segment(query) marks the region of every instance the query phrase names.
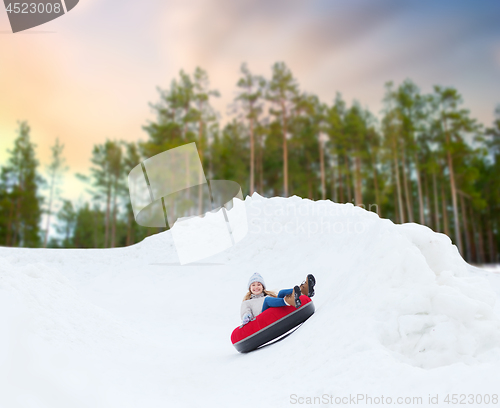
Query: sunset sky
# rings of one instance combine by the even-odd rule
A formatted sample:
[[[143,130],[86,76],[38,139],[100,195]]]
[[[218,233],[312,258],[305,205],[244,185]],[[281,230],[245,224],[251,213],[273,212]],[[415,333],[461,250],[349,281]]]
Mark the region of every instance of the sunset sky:
[[[147,138],[141,127],[154,117],[147,103],[159,101],[156,87],[167,88],[181,68],[191,74],[198,65],[208,72],[212,88],[219,90],[221,97],[212,101],[225,123],[228,104],[233,100],[241,63],[246,61],[251,71],[270,78],[272,63],[283,60],[297,79],[301,90],[317,94],[324,102],[330,103],[339,91],[349,104],[355,99],[376,115],[380,113],[385,81],[393,80],[397,85],[406,78],[412,79],[424,93],[431,92],[433,85],[453,86],[459,90],[471,115],[487,126],[491,126],[496,105],[500,103],[500,1],[356,0],[319,1],[305,0],[151,0],[147,1],[115,0],[80,0],[79,4],[65,16],[27,31],[13,34],[2,4],[0,12],[0,165],[4,164],[15,137],[18,120],[28,120],[42,167],[48,164],[51,146],[57,136],[65,145],[65,155],[70,168],[65,181],[63,196],[76,200],[85,187],[74,178],[74,172],[87,172],[93,144],[104,143],[106,138],[133,141]]]

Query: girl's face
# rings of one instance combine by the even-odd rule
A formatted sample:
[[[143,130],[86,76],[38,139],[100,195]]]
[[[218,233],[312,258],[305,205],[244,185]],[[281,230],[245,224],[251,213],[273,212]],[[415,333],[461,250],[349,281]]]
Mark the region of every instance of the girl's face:
[[[264,289],[261,283],[259,282],[253,282],[250,286],[250,290],[252,294],[257,295],[261,293],[262,293],[263,289]]]

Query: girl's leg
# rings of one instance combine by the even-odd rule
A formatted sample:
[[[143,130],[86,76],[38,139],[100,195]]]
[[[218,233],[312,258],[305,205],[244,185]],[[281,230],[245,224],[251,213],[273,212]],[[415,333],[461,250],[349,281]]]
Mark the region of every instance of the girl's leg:
[[[283,298],[288,295],[293,293],[293,289],[281,289],[278,294],[278,298]]]
[[[268,297],[265,297],[262,309],[263,313],[267,308],[272,307],[278,307],[287,306],[283,298],[275,298],[270,296],[266,296]]]

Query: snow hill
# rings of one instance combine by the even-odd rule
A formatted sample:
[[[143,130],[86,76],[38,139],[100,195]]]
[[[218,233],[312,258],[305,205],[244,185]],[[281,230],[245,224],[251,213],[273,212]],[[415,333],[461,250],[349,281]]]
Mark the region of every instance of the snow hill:
[[[266,199],[256,193],[242,202],[247,209],[249,234],[233,248],[196,263],[180,266],[170,231],[155,235],[131,247],[102,250],[0,248],[0,408],[224,407],[334,406],[335,397],[364,396],[356,405],[377,405],[375,398],[392,397],[392,406],[414,406],[418,404],[396,403],[396,398],[422,397],[421,406],[450,406],[443,401],[448,394],[500,395],[497,378],[500,367],[500,269],[486,270],[472,267],[463,260],[449,238],[417,224],[398,225],[354,205],[302,199],[298,197]],[[240,324],[239,308],[251,273],[262,273],[268,288],[277,290],[299,284],[308,272],[316,275],[315,313],[300,329],[282,342],[249,354],[239,355],[230,342],[231,331]],[[429,396],[438,398],[438,404],[429,404]]]

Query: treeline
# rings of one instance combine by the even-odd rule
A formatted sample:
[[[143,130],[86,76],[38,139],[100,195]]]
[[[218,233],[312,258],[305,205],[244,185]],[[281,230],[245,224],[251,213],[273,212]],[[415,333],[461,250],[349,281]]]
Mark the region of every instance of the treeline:
[[[350,202],[375,211],[382,217],[392,219],[395,223],[417,222],[450,236],[466,260],[477,263],[498,262],[500,216],[498,212],[500,201],[500,107],[492,128],[486,128],[471,117],[456,89],[435,86],[431,94],[423,94],[412,81],[407,80],[397,86],[390,82],[385,85],[384,109],[380,120],[356,101],[349,107],[338,93],[332,104],[323,103],[317,96],[300,90],[298,82],[284,63],[275,63],[269,78],[252,74],[243,63],[232,108],[232,120],[222,126],[210,102],[220,93],[210,88],[207,72],[198,67],[192,75],[182,71],[167,89],[158,88],[159,100],[151,106],[157,118],[143,126],[148,138],[138,143],[109,140],[93,147],[90,174],[78,176],[88,183],[92,198],[91,202],[76,206],[66,199],[57,214],[59,237],[48,240],[40,224],[42,210],[50,217],[52,202],[59,195],[52,191],[65,167],[56,160],[61,161],[62,146],[53,146],[52,176],[44,185],[52,192],[46,204],[37,191],[42,186],[27,123],[20,123],[17,139],[7,164],[2,167],[0,186],[0,242],[8,246],[112,247],[130,245],[159,230],[140,227],[135,223],[128,194],[127,174],[142,160],[169,149],[195,141],[208,179],[234,180],[240,184],[244,195],[256,192],[265,196],[286,196],[296,195],[314,200],[327,199],[337,202]]]

